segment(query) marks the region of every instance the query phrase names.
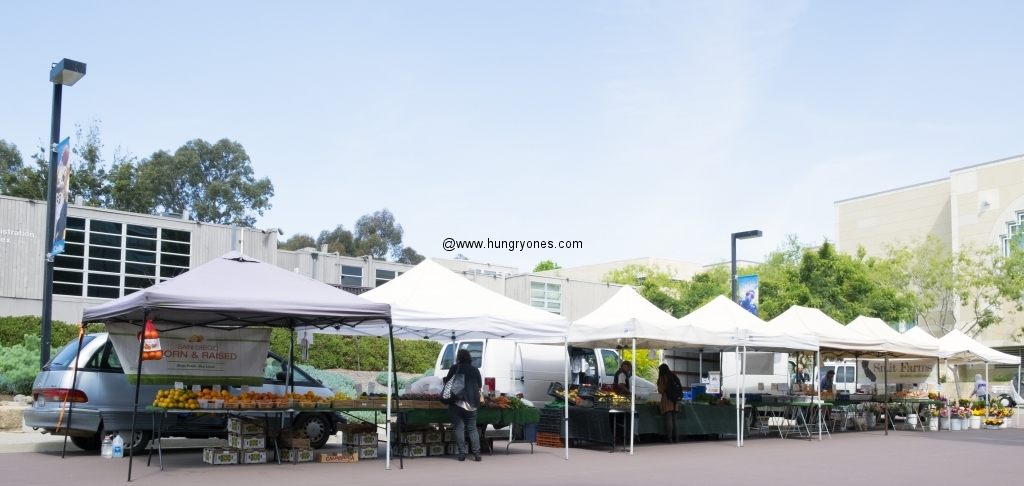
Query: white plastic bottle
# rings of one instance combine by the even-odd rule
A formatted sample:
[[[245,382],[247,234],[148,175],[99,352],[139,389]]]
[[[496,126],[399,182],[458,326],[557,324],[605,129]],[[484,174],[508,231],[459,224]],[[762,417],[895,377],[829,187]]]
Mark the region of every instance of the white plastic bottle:
[[[101,444],[101,457],[106,458],[112,458],[113,450],[113,444],[110,436],[106,435],[103,440]]]
[[[124,454],[123,453],[124,442],[119,433],[112,441],[113,448],[112,455],[113,458],[122,458]]]

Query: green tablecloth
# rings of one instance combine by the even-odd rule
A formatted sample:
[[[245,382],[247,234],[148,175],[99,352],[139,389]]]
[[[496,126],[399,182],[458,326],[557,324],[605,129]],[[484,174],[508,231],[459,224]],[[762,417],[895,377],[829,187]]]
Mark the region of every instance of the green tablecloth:
[[[477,410],[477,424],[539,423],[540,415],[540,409],[528,408],[515,410],[507,409],[490,409],[482,408]],[[403,412],[408,414],[408,424],[451,423],[451,418],[447,409],[411,409]]]
[[[677,418],[677,427],[680,435],[736,434],[736,408],[729,406],[716,406],[682,403],[680,412]],[[659,411],[659,405],[642,404],[637,406],[637,432],[641,434],[665,434],[664,420]]]

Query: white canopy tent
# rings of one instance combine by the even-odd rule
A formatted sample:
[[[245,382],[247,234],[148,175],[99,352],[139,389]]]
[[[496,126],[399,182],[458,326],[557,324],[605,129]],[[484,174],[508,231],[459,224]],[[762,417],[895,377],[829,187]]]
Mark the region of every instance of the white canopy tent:
[[[743,436],[741,426],[743,422],[742,411],[745,400],[745,382],[746,354],[748,350],[774,352],[803,351],[819,351],[819,339],[811,334],[789,332],[770,325],[744,309],[724,296],[719,296],[679,320],[681,324],[689,325],[709,333],[708,342],[702,343],[705,347],[714,347],[720,350],[735,349],[739,361],[742,352],[742,363],[738,363],[741,376],[741,382],[737,395],[737,446],[743,446]]]
[[[923,342],[900,333],[878,318],[871,318],[864,316],[859,316],[847,325],[848,328],[865,335],[883,339],[885,343],[885,363],[884,394],[888,394],[888,360],[891,355],[902,357],[913,357],[934,358],[938,361],[939,351],[937,343]],[[888,401],[886,401],[886,425],[885,432],[888,436],[888,425],[891,421],[888,412]]]
[[[839,323],[818,309],[797,306],[793,306],[768,323],[788,332],[815,335],[818,339],[819,345],[823,353],[828,352],[837,356],[852,356],[868,353],[885,353],[885,341],[880,338],[859,333]]]
[[[995,364],[1018,365],[1018,376],[1020,372],[1021,360],[1019,356],[1014,356],[995,350],[976,341],[958,330],[954,329],[938,340],[941,357],[947,360],[952,359],[958,362],[967,363],[985,362],[985,378],[986,386],[989,386],[989,364]],[[1020,398],[1016,390],[1013,389],[1016,399]],[[986,397],[991,400],[991,389]]]
[[[640,295],[631,287],[625,286],[604,304],[589,314],[569,324],[568,340],[570,344],[591,347],[618,348],[631,343],[634,357],[638,344],[643,349],[658,349],[672,347],[696,347],[711,341],[715,337],[712,333],[681,322],[654,305]],[[632,396],[631,430],[635,430],[635,373],[629,388]],[[630,434],[630,454],[633,454],[633,434]]]
[[[390,304],[392,326],[367,323],[356,327],[334,326],[312,326],[305,328],[316,332],[363,336],[450,341],[461,339],[477,339],[500,338],[552,344],[560,343],[565,347],[569,321],[565,318],[518,302],[473,283],[435,262],[428,259],[393,280],[359,296],[374,303]],[[388,413],[390,417],[390,401],[394,380],[393,358],[389,356]],[[390,469],[391,449],[389,445],[385,466]],[[566,354],[566,382],[568,382],[568,352]]]

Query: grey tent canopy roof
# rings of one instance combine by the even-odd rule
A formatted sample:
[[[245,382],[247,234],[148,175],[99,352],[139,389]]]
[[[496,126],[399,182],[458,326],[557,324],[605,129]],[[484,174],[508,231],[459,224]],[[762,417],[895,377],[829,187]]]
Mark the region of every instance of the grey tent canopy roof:
[[[370,301],[331,286],[233,251],[169,280],[83,311],[83,322],[131,322],[141,324],[147,309],[150,317],[161,322],[191,325],[229,326],[319,327],[350,326],[362,323],[386,323],[391,321],[390,305]]]

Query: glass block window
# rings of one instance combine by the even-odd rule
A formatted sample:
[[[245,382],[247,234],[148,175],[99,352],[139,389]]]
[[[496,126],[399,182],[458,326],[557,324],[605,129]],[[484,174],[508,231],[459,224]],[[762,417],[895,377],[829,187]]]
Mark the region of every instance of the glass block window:
[[[363,267],[343,265],[341,269],[341,284],[347,286],[362,286]]]
[[[535,282],[530,282],[530,300],[531,306],[556,314],[561,314],[561,285],[555,283]]]
[[[55,257],[54,294],[114,299],[132,293],[183,273],[189,269],[191,261],[191,232],[99,220],[68,217],[65,253]]]

